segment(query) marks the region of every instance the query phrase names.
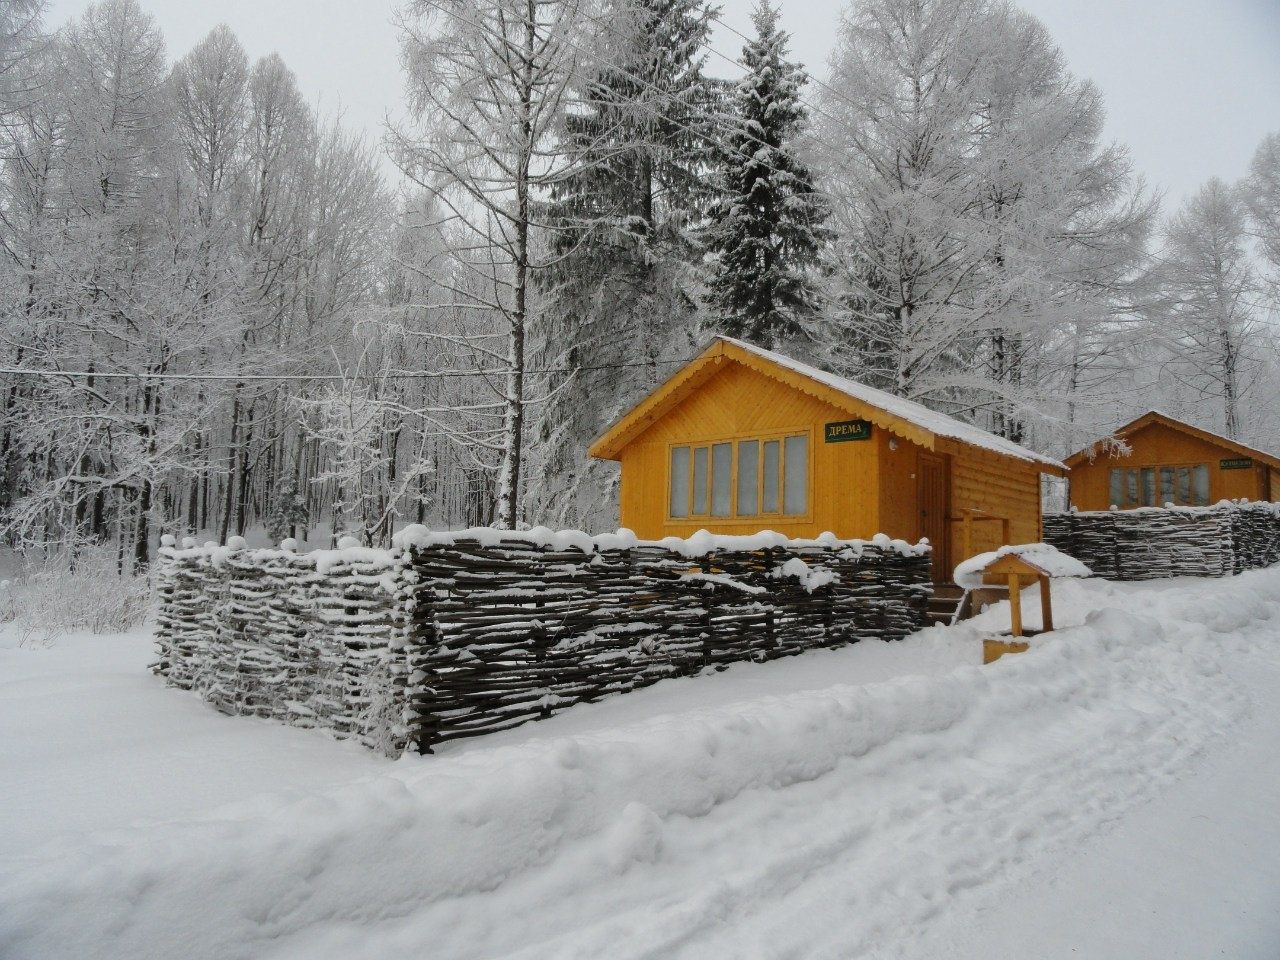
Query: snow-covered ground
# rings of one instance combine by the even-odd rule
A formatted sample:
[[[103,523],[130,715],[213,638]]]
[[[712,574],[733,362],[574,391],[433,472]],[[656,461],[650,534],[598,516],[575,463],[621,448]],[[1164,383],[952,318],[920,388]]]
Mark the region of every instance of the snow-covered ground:
[[[64,637],[49,649],[17,649],[0,634],[0,958],[82,958],[650,957],[1243,958],[1280,957],[1280,569],[1219,581],[1061,584],[1056,615],[1067,628],[1040,639],[1029,653],[980,667],[979,622],[890,644],[872,643],[667,683],[426,757],[390,762],[318,734],[220,715],[191,695],[166,689],[146,672],[148,637]],[[989,625],[1007,617],[1007,605],[983,616]]]

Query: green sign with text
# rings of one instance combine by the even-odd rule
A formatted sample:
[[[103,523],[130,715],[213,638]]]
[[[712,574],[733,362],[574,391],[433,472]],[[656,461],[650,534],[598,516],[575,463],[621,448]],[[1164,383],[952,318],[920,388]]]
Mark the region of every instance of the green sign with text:
[[[825,424],[824,440],[828,443],[862,440],[866,440],[870,438],[873,425],[868,421],[859,419]]]
[[[1245,469],[1252,467],[1254,462],[1249,458],[1237,458],[1235,459],[1224,459],[1220,460],[1220,469],[1224,470]]]

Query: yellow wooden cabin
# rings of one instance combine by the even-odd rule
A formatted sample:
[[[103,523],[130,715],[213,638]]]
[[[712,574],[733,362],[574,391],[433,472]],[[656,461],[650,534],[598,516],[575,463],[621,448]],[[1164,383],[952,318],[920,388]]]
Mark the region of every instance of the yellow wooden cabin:
[[[1063,464],[926,407],[735,339],[721,337],[633,408],[590,447],[591,455],[621,463],[620,523],[646,539],[689,535],[703,528],[715,533],[746,534],[767,528],[800,538],[830,531],[843,538],[868,538],[880,532],[913,542],[924,536],[934,545],[934,580],[946,581],[958,561],[1004,544],[1040,540],[1040,474],[1065,475]]]
[[[1098,442],[1070,456],[1070,504],[1080,510],[1130,509],[1171,504],[1182,506],[1210,505],[1224,499],[1273,500],[1273,492],[1280,493],[1277,473],[1280,469],[1279,458],[1153,410],[1117,430],[1112,437],[1123,442],[1126,452],[1118,444]]]

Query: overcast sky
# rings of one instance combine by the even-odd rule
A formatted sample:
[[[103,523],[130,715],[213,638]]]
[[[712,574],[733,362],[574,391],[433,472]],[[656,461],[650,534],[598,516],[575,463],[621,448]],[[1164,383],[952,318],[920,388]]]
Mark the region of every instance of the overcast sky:
[[[1062,48],[1075,73],[1095,80],[1107,99],[1109,136],[1129,146],[1137,169],[1176,202],[1212,175],[1234,180],[1244,174],[1254,148],[1266,132],[1280,129],[1280,0],[1023,0],[1022,6],[1042,19]],[[303,90],[327,112],[342,107],[349,123],[360,125],[378,137],[386,113],[397,114],[402,103],[397,41],[391,0],[139,0],[158,19],[173,59],[183,54],[216,24],[224,21],[236,32],[252,58],[277,50],[298,76]],[[793,55],[822,77],[844,0],[780,0],[784,26],[793,34]],[[725,20],[744,33],[749,33],[751,0],[722,0]],[[51,0],[48,22],[56,25],[83,12],[86,0]],[[722,28],[713,40],[716,48],[736,58],[742,41]],[[731,69],[714,55],[710,65],[717,71]]]

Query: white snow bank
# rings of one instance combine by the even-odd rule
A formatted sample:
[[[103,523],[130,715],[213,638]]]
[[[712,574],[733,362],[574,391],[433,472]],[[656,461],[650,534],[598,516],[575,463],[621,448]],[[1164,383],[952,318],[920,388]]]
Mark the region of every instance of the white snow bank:
[[[233,559],[252,565],[267,566],[276,563],[313,565],[318,573],[326,573],[340,565],[358,565],[381,569],[389,569],[401,563],[401,555],[396,551],[362,546],[352,542],[354,538],[341,538],[346,544],[333,549],[319,549],[300,554],[296,552],[297,542],[291,538],[283,541],[279,548],[248,548],[243,538],[232,537],[225,546],[209,542],[200,547],[192,538],[186,538],[181,547],[162,542],[159,555],[179,559],[197,559],[206,558],[215,566],[221,566]]]
[[[1280,514],[1280,502],[1252,501],[1246,498],[1223,499],[1214,504],[1199,506],[1186,506],[1167,502],[1161,506],[1150,506],[1128,507],[1121,511],[1117,505],[1111,505],[1108,510],[1082,511],[1074,507],[1066,512],[1083,516],[1096,515],[1131,515],[1176,513],[1193,515],[1202,514],[1211,514],[1231,509],[1274,514]]]
[[[773,572],[773,576],[778,579],[789,578],[797,580],[806,591],[810,593],[837,580],[838,576],[835,572],[824,568],[812,568],[797,556],[789,559]]]
[[[1005,556],[1016,556],[1035,566],[1052,578],[1076,577],[1080,578],[1092,576],[1089,568],[1077,559],[1046,543],[1030,543],[1032,544],[1004,545],[996,550],[979,554],[964,561],[955,568],[953,576],[955,584],[967,590],[983,587],[983,571],[992,563]]]
[[[813,539],[792,538],[769,529],[748,535],[729,535],[713,534],[704,529],[687,538],[670,537],[655,541],[639,540],[631,529],[622,528],[611,534],[591,535],[579,530],[556,530],[540,527],[519,531],[482,527],[453,531],[434,530],[412,523],[394,536],[392,545],[397,549],[455,544],[462,541],[474,541],[486,546],[500,546],[504,541],[562,550],[576,549],[586,552],[644,547],[659,547],[682,556],[694,558],[718,551],[755,551],[772,548],[802,549],[807,548],[848,549],[860,552],[868,546],[905,555],[921,555],[928,551],[927,543],[911,544],[880,533],[868,540],[838,538],[832,532],[823,532]]]
[[[1161,592],[1070,580],[1060,596],[1060,617],[1068,625],[1090,607],[1109,606],[1029,654],[933,676],[916,676],[699,706],[695,687],[679,709],[564,736],[529,737],[434,758],[401,760],[390,775],[364,778],[301,798],[262,798],[202,816],[52,843],[0,871],[0,955],[57,957],[135,956],[356,958],[417,955],[434,957],[844,956],[900,945],[963,890],[992,880],[1052,844],[1069,844],[1150,793],[1241,714],[1242,694],[1222,677],[1222,662],[1253,644],[1274,643],[1269,621],[1280,615],[1280,571],[1263,571],[1209,584],[1186,580]],[[903,643],[952,642],[977,645],[977,629],[936,629]]]
[[[593,535],[577,530],[555,530],[545,527],[515,531],[484,526],[457,530],[436,530],[412,523],[394,535],[391,550],[361,546],[351,537],[342,538],[337,549],[323,549],[297,554],[297,540],[285,540],[279,548],[248,548],[243,538],[232,537],[226,546],[210,542],[200,546],[190,537],[177,547],[171,534],[162,538],[161,554],[178,558],[208,557],[217,566],[236,556],[248,563],[296,562],[302,557],[323,572],[339,564],[357,564],[388,567],[398,564],[405,549],[473,542],[493,548],[505,542],[562,550],[576,549],[585,553],[643,547],[658,547],[684,557],[695,558],[714,552],[749,552],[773,548],[850,550],[860,555],[868,546],[906,556],[920,556],[928,551],[927,540],[914,544],[879,533],[867,540],[839,538],[827,531],[814,538],[794,538],[766,529],[750,535],[718,535],[702,529],[688,538],[669,537],[656,541],[639,540],[631,530],[622,527],[614,533]]]

